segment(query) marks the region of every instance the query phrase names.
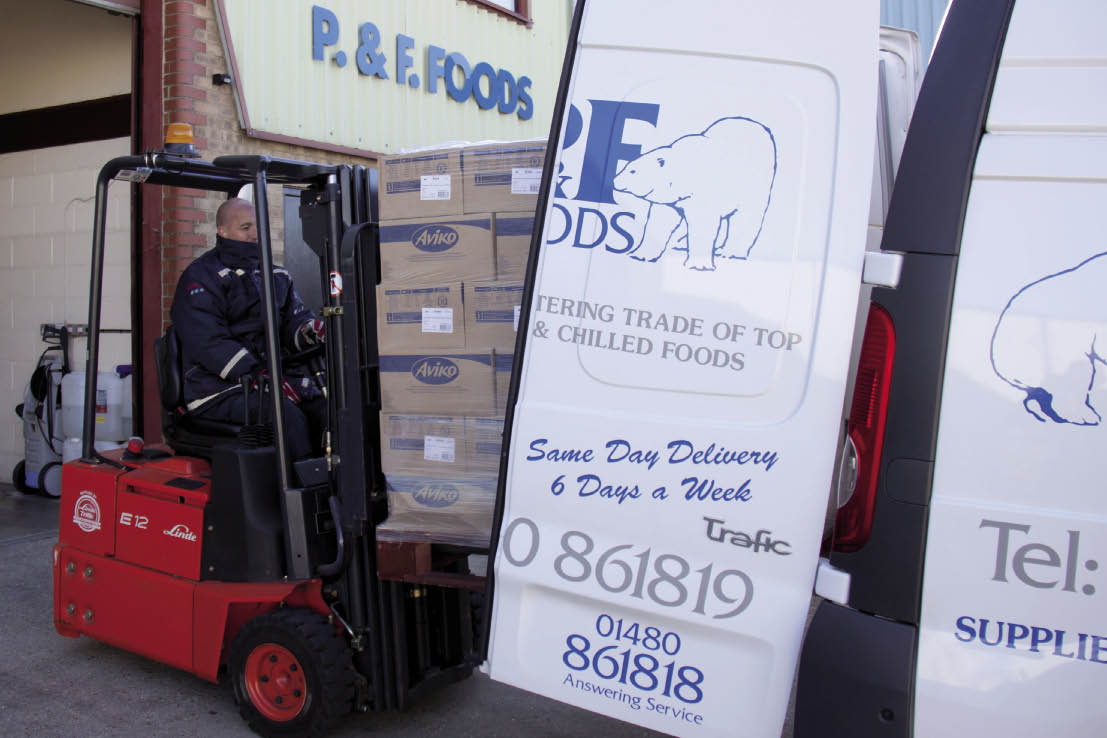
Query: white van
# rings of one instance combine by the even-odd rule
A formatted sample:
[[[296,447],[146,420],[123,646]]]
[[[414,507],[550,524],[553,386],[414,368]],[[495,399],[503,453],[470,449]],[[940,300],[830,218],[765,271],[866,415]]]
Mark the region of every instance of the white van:
[[[1103,574],[1107,545],[1105,415],[1102,281],[1107,276],[1104,213],[1107,193],[1107,5],[1097,0],[954,0],[944,24],[918,100],[892,196],[882,249],[905,254],[897,290],[876,289],[850,416],[850,438],[858,460],[852,496],[838,514],[831,563],[851,577],[847,597],[821,603],[805,639],[800,667],[795,736],[1003,736],[1101,736],[1107,723],[1107,626]]]
[[[522,311],[506,426],[510,440],[502,480],[487,668],[492,678],[673,735],[779,737],[811,599],[838,443],[869,217],[878,86],[878,2],[678,3],[655,0],[607,0],[579,3],[555,120]]]

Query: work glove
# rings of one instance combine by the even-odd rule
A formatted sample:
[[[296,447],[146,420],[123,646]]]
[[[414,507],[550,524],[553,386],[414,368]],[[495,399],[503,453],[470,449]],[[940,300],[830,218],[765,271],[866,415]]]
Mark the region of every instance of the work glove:
[[[299,351],[308,346],[325,342],[325,323],[321,319],[315,318],[304,322],[298,330],[296,337],[296,346]]]
[[[298,392],[287,378],[282,377],[281,386],[282,394],[294,404],[299,405],[302,399]],[[267,387],[269,382],[269,375],[267,369],[263,369],[257,376],[254,381],[254,388],[263,387]]]

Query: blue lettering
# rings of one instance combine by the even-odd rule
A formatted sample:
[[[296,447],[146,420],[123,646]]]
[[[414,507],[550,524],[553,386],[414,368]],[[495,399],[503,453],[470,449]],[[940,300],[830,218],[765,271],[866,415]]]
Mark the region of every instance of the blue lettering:
[[[980,642],[989,646],[998,646],[1002,641],[1003,621],[996,622],[996,636],[994,642],[989,642],[986,637],[990,621],[987,619],[980,619],[979,638]]]
[[[1041,647],[1053,643],[1051,656],[1107,664],[1107,636],[1084,633],[1076,633],[1076,650],[1071,647],[1066,651],[1065,644],[1067,631],[1040,626],[1029,626],[1014,622],[994,621],[962,615],[956,621],[955,639],[963,643],[970,643],[977,640],[984,645],[994,647],[1003,645],[1012,650],[1025,650],[1032,653],[1051,653]],[[995,625],[994,637],[988,637],[991,624]]]
[[[497,74],[491,65],[486,62],[480,62],[474,66],[469,84],[471,85],[471,93],[481,110],[489,110],[496,106],[500,99],[499,91],[497,89]],[[488,92],[485,94],[481,84],[481,78],[487,79]]]
[[[612,230],[622,236],[626,241],[626,246],[620,249],[616,249],[609,245],[604,246],[608,252],[621,254],[625,253],[633,248],[635,243],[634,237],[628,232],[619,226],[619,221],[620,217],[629,217],[633,220],[635,214],[627,211],[622,211],[614,214],[611,218],[610,222]]]
[[[497,71],[496,82],[496,93],[498,100],[498,112],[502,114],[509,114],[515,111],[518,101],[518,96],[515,77],[507,70],[501,69]]]
[[[575,220],[572,212],[564,206],[555,202],[553,206],[560,222],[555,223],[553,216],[547,222],[548,244],[555,245],[565,240],[575,228],[573,247],[589,249],[602,245],[606,251],[619,254],[626,253],[635,247],[635,240],[625,221],[629,218],[632,224],[636,215],[629,211],[620,211],[613,214],[610,218],[598,209],[586,207],[577,207]],[[609,235],[614,242],[607,242]],[[622,244],[616,236],[621,237]]]
[[[746,502],[752,498],[752,492],[749,488],[751,480],[747,479],[737,488],[717,486],[714,480],[692,476],[681,479],[681,483],[685,488],[685,500],[692,501],[703,501],[707,500],[729,502]]]
[[[396,83],[403,85],[407,80],[407,69],[411,68],[414,64],[414,60],[409,52],[414,46],[414,38],[403,34],[397,34],[396,39]]]
[[[1107,664],[1107,660],[1100,659],[1101,654],[1107,655],[1107,649],[1103,644],[1107,642],[1107,638],[1102,636],[1094,635],[1092,637],[1092,648],[1089,660],[1094,662]]]
[[[430,93],[436,93],[438,89],[438,79],[444,79],[446,72],[444,63],[446,56],[444,48],[433,45],[428,45],[427,50],[428,80],[426,89]]]
[[[598,100],[591,100],[592,114],[580,178],[580,186],[575,200],[613,204],[614,179],[621,162],[635,160],[641,153],[641,145],[624,143],[622,139],[625,124],[628,119],[644,121],[656,127],[660,106],[653,104]]]
[[[1026,639],[1030,632],[1029,628],[1024,625],[1015,623],[1008,623],[1008,629],[1007,648],[1012,649],[1016,648],[1015,641]]]
[[[565,125],[565,132],[563,137],[562,150],[567,150],[577,142],[583,130],[583,117],[579,109],[574,105],[570,105],[567,119]]]
[[[540,461],[545,457],[542,448],[548,440],[544,438],[540,438],[532,441],[529,445],[531,450],[538,455],[528,455],[525,460],[532,461]]]
[[[608,228],[606,219],[600,211],[590,208],[580,208],[578,216],[574,239],[573,247],[591,249],[603,242],[606,236]],[[586,220],[584,216],[588,213],[595,215],[602,229],[594,241],[586,244],[581,239]]]
[[[584,497],[590,496],[599,490],[600,480],[598,476],[591,474],[586,474],[578,477],[577,481],[581,486],[579,492],[579,496]],[[589,485],[594,485],[590,490]]]
[[[609,451],[607,460],[609,464],[620,461],[626,458],[631,449],[630,444],[624,440],[618,439],[607,442],[605,446]]]
[[[534,109],[533,101],[529,92],[529,89],[532,81],[528,76],[523,76],[518,79],[516,90],[519,103],[519,107],[517,113],[518,118],[523,121],[527,121],[533,117]]]
[[[472,69],[466,57],[459,52],[453,52],[446,56],[445,69],[445,82],[447,90],[451,98],[458,102],[464,102],[471,96],[473,87]],[[460,69],[462,74],[462,84],[458,86],[453,67]]]
[[[668,444],[667,448],[672,450],[669,459],[670,464],[682,463],[690,457],[694,449],[693,443],[683,440],[677,440]]]
[[[631,463],[645,464],[651,470],[660,458],[659,452],[651,450],[646,451],[635,449],[626,441],[622,439],[616,439],[608,442],[605,446],[608,450],[607,463],[614,463],[626,460]]]
[[[1030,652],[1039,652],[1038,645],[1048,644],[1052,640],[1053,632],[1051,629],[1037,626],[1032,627],[1031,645]]]
[[[628,499],[635,499],[641,497],[638,485],[605,485],[597,475],[591,474],[585,474],[577,477],[577,481],[580,486],[578,491],[579,497],[588,497],[594,495],[607,499],[616,499],[619,506]]]
[[[542,461],[574,463],[580,462],[589,463],[593,461],[593,453],[591,449],[560,449],[554,448],[547,451],[545,446],[549,439],[539,438],[532,441],[529,445],[532,453],[525,458],[529,461]]]
[[[556,238],[550,239],[546,242],[550,245],[559,243],[567,237],[572,227],[572,219],[567,209],[559,204],[554,203],[553,207],[555,211],[559,211],[562,215],[565,222],[565,226],[563,232]]]
[[[1056,630],[1056,635],[1054,651],[1054,655],[1066,658],[1073,658],[1075,654],[1071,653],[1062,653],[1064,642],[1064,636],[1066,631],[1062,630]]]
[[[324,60],[323,46],[333,45],[338,41],[339,33],[339,24],[336,15],[330,10],[320,6],[312,5],[312,58],[316,60]]]
[[[705,465],[728,465],[732,464],[743,465],[748,464],[764,466],[766,471],[770,470],[779,459],[776,451],[734,451],[710,442],[703,450],[696,450],[694,444],[686,440],[677,440],[669,443],[667,447],[671,451],[668,460],[670,464],[679,464],[689,460],[692,464]]]
[[[532,80],[526,76],[517,77],[505,69],[497,69],[487,62],[479,62],[473,67],[462,52],[447,53],[443,47],[429,44],[426,53],[426,90],[433,95],[439,91],[439,80],[444,80],[449,96],[461,104],[472,98],[482,110],[498,109],[501,114],[515,113],[521,121],[531,120],[534,113],[534,103],[530,91]],[[359,72],[363,75],[389,79],[386,69],[388,58],[382,47],[382,34],[373,22],[365,22],[358,26],[358,45],[354,56]],[[336,46],[340,38],[339,20],[334,12],[320,5],[312,5],[311,10],[311,35],[312,59],[321,61],[325,59],[327,46]],[[414,73],[415,61],[412,51],[415,46],[414,37],[398,32],[395,42],[395,69],[396,83],[418,89],[422,81],[419,74]],[[346,65],[346,52],[338,51],[332,56],[338,67]],[[580,114],[576,112],[578,123],[575,136],[580,134]]]
[[[970,642],[975,639],[976,633],[972,625],[976,620],[969,616],[960,616],[956,622],[956,628],[967,636],[963,638],[961,634],[954,634],[959,641],[966,642]]]
[[[387,56],[380,50],[381,42],[381,34],[375,23],[367,22],[360,25],[358,30],[359,44],[355,55],[357,67],[360,73],[367,76],[376,76],[382,79],[389,79],[385,66],[387,62]]]

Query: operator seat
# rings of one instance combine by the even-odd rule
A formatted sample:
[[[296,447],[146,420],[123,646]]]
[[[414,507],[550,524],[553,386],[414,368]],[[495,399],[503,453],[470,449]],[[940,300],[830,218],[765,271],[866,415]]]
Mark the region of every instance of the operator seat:
[[[155,340],[154,352],[160,400],[162,407],[162,429],[169,446],[179,453],[210,458],[212,450],[215,446],[236,440],[242,428],[241,424],[219,421],[190,414],[183,405],[183,369],[181,362],[179,338],[172,324],[163,336]]]
[[[275,581],[285,576],[282,513],[278,496],[273,492],[278,486],[275,449],[271,446],[258,447],[240,442],[242,425],[191,415],[183,406],[183,376],[179,338],[171,325],[164,335],[155,341],[154,352],[163,417],[163,432],[169,445],[177,454],[205,458],[211,461],[211,496],[204,509],[201,567],[201,579],[223,581]]]

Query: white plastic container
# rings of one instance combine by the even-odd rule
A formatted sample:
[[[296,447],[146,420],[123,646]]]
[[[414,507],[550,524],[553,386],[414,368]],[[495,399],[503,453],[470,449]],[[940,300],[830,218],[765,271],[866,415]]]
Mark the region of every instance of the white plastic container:
[[[67,463],[81,457],[82,443],[81,438],[71,437],[65,439],[63,446],[63,463]]]
[[[113,372],[100,372],[97,376],[95,435],[97,441],[123,441],[126,437],[123,430],[123,381]],[[62,402],[63,430],[66,437],[75,438],[81,437],[83,430],[83,410],[85,390],[85,372],[71,372],[62,378]]]

